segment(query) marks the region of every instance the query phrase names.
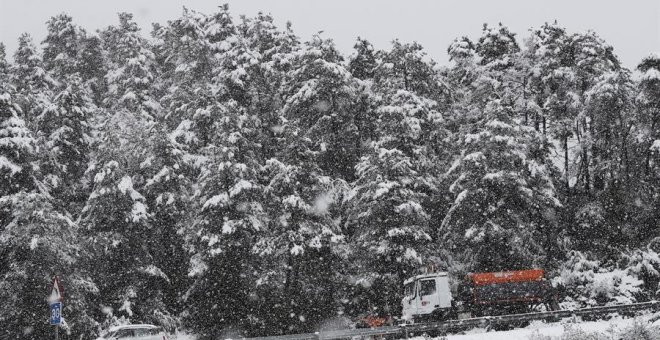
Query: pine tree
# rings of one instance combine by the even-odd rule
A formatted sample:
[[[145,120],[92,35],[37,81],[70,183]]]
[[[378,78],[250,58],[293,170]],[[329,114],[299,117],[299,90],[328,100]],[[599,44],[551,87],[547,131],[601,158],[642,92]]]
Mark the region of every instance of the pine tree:
[[[656,236],[655,231],[658,219],[657,208],[660,196],[660,186],[658,186],[660,175],[660,57],[652,54],[641,61],[637,68],[641,74],[636,93],[636,114],[634,122],[636,127],[631,133],[635,138],[635,152],[628,156],[635,155],[635,165],[638,170],[637,175],[633,177],[639,189],[635,190],[636,186],[630,188],[631,192],[635,193],[634,205],[644,211],[635,215],[639,220],[637,230],[638,238],[644,240]]]
[[[300,44],[289,24],[284,31],[275,26],[271,16],[260,13],[255,18],[244,18],[242,23],[237,27],[237,31],[243,36],[249,52],[252,58],[242,57],[241,60],[249,60],[248,65],[245,69],[249,81],[243,83],[244,94],[240,96],[247,100],[240,104],[258,115],[262,132],[257,135],[262,148],[261,154],[265,160],[275,157],[282,148],[280,144],[282,127],[286,123],[281,110],[284,104],[286,93],[285,88],[287,80],[291,77],[291,72],[295,66],[291,57],[299,50]]]
[[[657,173],[658,155],[660,155],[660,124],[660,56],[652,55],[643,59],[637,68],[643,75],[639,85],[640,90],[637,98],[641,109],[640,119],[643,124],[650,127],[644,136],[644,143],[649,147],[645,149],[645,165],[646,173],[654,175]]]
[[[78,226],[66,215],[58,212],[45,195],[37,192],[22,192],[0,198],[0,205],[2,210],[10,209],[11,214],[0,230],[0,255],[2,264],[10,264],[6,267],[0,264],[0,297],[4,302],[0,309],[1,314],[0,321],[4,326],[0,332],[0,337],[30,339],[52,337],[53,328],[48,323],[46,296],[53,275],[58,275],[65,286],[64,305],[62,312],[63,324],[61,333],[75,338],[95,336],[98,325],[93,316],[93,306],[88,302],[98,291],[95,284],[83,269],[80,258],[84,253],[79,244]]]
[[[90,122],[95,110],[91,97],[79,76],[75,74],[66,77],[63,81],[64,86],[55,95],[50,105],[42,111],[42,113],[34,119],[41,135],[41,144],[44,148],[44,154],[41,161],[45,184],[49,187],[52,194],[68,207],[73,207],[83,204],[87,194],[84,190],[81,180],[88,165],[91,142],[91,131]],[[79,206],[75,211],[80,210]]]
[[[24,118],[30,125],[35,122],[36,116],[40,114],[51,105],[52,90],[59,84],[46,72],[38,51],[29,34],[25,33],[19,37],[19,44],[14,56],[14,63],[11,73],[11,81],[14,85],[16,89],[17,101],[21,107]]]
[[[26,126],[24,121],[21,117],[21,108],[14,102],[15,91],[9,82],[8,66],[5,59],[4,45],[0,44],[0,197],[7,196],[22,191],[31,191],[36,187],[33,178],[33,168],[31,162],[36,151],[36,144],[31,132]],[[5,221],[5,211],[0,216],[0,225],[3,226],[9,221]]]
[[[348,69],[354,77],[362,80],[371,79],[374,77],[374,72],[377,65],[375,52],[372,44],[368,41],[359,37],[358,37],[354,47],[356,54],[349,59]]]
[[[574,58],[570,48],[570,39],[563,28],[555,24],[546,24],[533,33],[533,45],[534,53],[538,60],[533,81],[537,98],[538,106],[542,108],[543,115],[535,118],[536,130],[546,133],[549,119],[553,124],[552,135],[560,141],[564,157],[563,175],[564,187],[567,193],[577,180],[575,172],[571,170],[571,160],[568,140],[574,136],[574,122],[579,110],[580,99],[577,93],[576,80],[573,64]]]
[[[415,269],[427,262],[432,238],[429,226],[429,215],[425,206],[435,185],[430,172],[428,140],[430,121],[440,115],[435,109],[436,103],[404,90],[400,90],[389,98],[378,110],[378,139],[372,142],[371,147],[357,166],[358,178],[347,205],[348,211],[347,232],[354,251],[359,270],[357,274],[362,280],[362,284],[373,289],[382,289],[392,296],[379,298],[374,304],[394,314],[399,307],[396,298],[404,279],[412,275]]]
[[[630,77],[630,73],[624,69],[620,71],[608,72],[597,78],[595,83],[585,94],[585,116],[589,117],[590,138],[588,142],[591,146],[592,171],[594,179],[594,188],[599,191],[611,185],[627,182],[632,174],[633,166],[628,158],[629,151],[630,133],[633,127],[634,118],[633,113],[635,109],[634,102],[634,85]]]
[[[104,48],[108,51],[109,66],[111,70],[106,76],[108,84],[108,96],[104,101],[105,106],[113,110],[125,110],[143,118],[147,124],[152,123],[159,114],[160,106],[153,94],[154,90],[152,85],[156,77],[155,70],[155,55],[148,47],[147,41],[140,35],[139,28],[132,18],[132,14],[124,13],[119,13],[119,26],[110,26],[100,33]]]
[[[507,68],[512,66],[512,59],[509,57],[519,52],[520,48],[515,38],[515,34],[510,32],[508,28],[500,23],[497,30],[491,28],[484,24],[482,35],[474,48],[480,58],[479,63],[482,65],[488,65],[497,62],[499,68]]]
[[[530,132],[526,127],[516,125],[512,119],[513,113],[494,99],[486,108],[483,118],[474,128],[474,133],[465,134],[461,161],[454,170],[458,174],[450,189],[455,196],[455,201],[443,221],[439,236],[457,257],[468,263],[470,270],[492,271],[521,268],[538,265],[554,250],[551,246],[556,239],[555,212],[561,206],[550,178],[550,165],[544,161],[543,154],[533,157],[526,143],[531,145]]]
[[[418,95],[443,103],[445,99],[444,95],[446,91],[444,84],[439,81],[437,73],[434,69],[436,66],[435,62],[429,58],[421,45],[415,42],[404,44],[395,39],[391,50],[386,52],[378,59],[379,63],[376,69],[375,78],[379,92],[395,92],[401,89],[412,92]]]
[[[310,139],[295,131],[296,126],[286,126],[286,156],[281,160],[271,159],[265,164],[269,181],[265,188],[268,215],[270,219],[262,236],[254,247],[261,259],[260,268],[262,276],[256,288],[265,294],[272,291],[272,296],[262,295],[266,305],[262,312],[267,319],[264,327],[267,333],[292,333],[312,331],[312,326],[337,313],[343,294],[340,290],[342,282],[342,265],[340,261],[344,240],[337,216],[337,211],[343,193],[346,189],[345,182],[325,176],[315,161],[317,156]]]
[[[591,125],[601,118],[592,111],[585,111],[584,109],[587,92],[595,85],[597,80],[607,72],[615,71],[620,68],[618,59],[614,56],[612,47],[608,45],[592,31],[585,34],[576,34],[571,37],[571,46],[574,56],[574,68],[576,92],[579,96],[578,110],[580,111],[575,122],[575,134],[581,144],[579,175],[584,192],[590,194],[604,189],[604,179],[599,177],[601,173],[594,170],[600,167],[598,161],[601,157],[600,153],[604,151],[598,148],[602,144],[594,139],[603,136],[595,136],[597,133]]]
[[[101,106],[104,95],[107,90],[107,85],[105,81],[105,74],[107,73],[105,56],[103,55],[102,40],[97,36],[85,36],[81,42],[81,49],[79,55],[79,74],[83,83],[90,90],[93,101],[96,106]]]
[[[202,151],[208,160],[202,169],[199,180],[199,192],[194,198],[199,212],[188,232],[192,235],[193,252],[190,273],[193,282],[186,296],[188,322],[202,336],[208,339],[224,329],[247,326],[246,319],[251,316],[250,309],[241,301],[248,301],[253,279],[253,257],[251,251],[255,238],[262,230],[264,222],[264,211],[258,173],[261,167],[254,153],[257,148],[251,138],[256,130],[254,118],[232,102],[215,104],[208,109],[214,117],[220,117],[211,128],[214,133],[211,144]]]
[[[160,130],[149,135],[149,155],[145,161],[140,164],[140,171],[145,181],[142,189],[144,193],[146,205],[150,208],[150,218],[149,222],[153,227],[153,232],[150,236],[154,241],[149,244],[154,246],[148,249],[153,257],[154,265],[161,270],[168,279],[167,284],[163,286],[163,300],[170,312],[176,316],[183,311],[183,297],[188,287],[189,282],[187,275],[190,258],[186,248],[185,225],[189,221],[192,209],[190,203],[192,187],[191,179],[197,172],[187,161],[188,154],[183,150],[179,144],[173,141],[170,134]]]
[[[53,17],[47,21],[47,35],[43,43],[43,60],[45,65],[45,69],[52,74],[55,79],[59,80],[80,71],[80,61],[79,57],[81,49],[82,40],[86,35],[85,31],[73,23],[72,17],[63,13]]]
[[[297,61],[300,65],[293,73],[288,98],[282,110],[285,118],[292,121],[313,144],[313,149],[318,155],[319,165],[325,174],[349,181],[355,178],[354,168],[360,154],[360,140],[355,119],[357,113],[354,105],[357,89],[357,82],[341,63],[343,59],[331,41],[315,36],[313,40],[309,42]]]
[[[451,83],[452,93],[455,101],[460,99],[462,88],[470,85],[475,80],[476,64],[476,53],[474,43],[467,37],[462,37],[454,40],[447,49],[447,52],[450,57],[450,61],[455,62],[449,73],[449,79]]]
[[[112,160],[101,164],[94,177],[94,189],[83,210],[81,222],[85,229],[84,233],[87,249],[91,256],[87,265],[94,278],[113,278],[109,280],[97,280],[99,293],[94,303],[100,308],[96,310],[95,318],[105,326],[115,324],[123,320],[138,320],[162,325],[169,329],[175,328],[175,323],[163,301],[163,287],[168,284],[169,279],[155,263],[153,249],[161,245],[155,243],[161,240],[154,236],[156,226],[150,224],[150,213],[148,212],[144,196],[135,190],[133,181],[124,168],[128,165]]]
[[[499,28],[495,30],[484,25],[482,35],[475,46],[475,52],[478,57],[478,67],[473,71],[475,75],[474,83],[470,85],[472,93],[470,98],[471,104],[476,106],[479,110],[483,110],[493,96],[499,98],[504,106],[514,106],[515,98],[519,97],[520,87],[519,72],[516,68],[520,50],[514,34],[510,32],[506,26],[499,24]]]
[[[152,224],[152,212],[144,195],[144,185],[154,174],[147,169],[154,149],[152,145],[154,128],[145,128],[145,117],[125,110],[118,110],[103,123],[97,147],[93,153],[87,173],[92,190],[82,211],[80,219],[84,232],[85,250],[90,253],[90,262],[85,263],[94,277],[111,277],[115,280],[100,280],[97,284],[99,288],[98,298],[93,303],[98,306],[95,316],[105,326],[124,321],[138,320],[158,324],[171,330],[176,326],[176,322],[164,302],[164,295],[171,282],[159,264],[154,257],[163,253],[159,249],[161,245],[161,226]]]
[[[203,14],[185,8],[180,18],[169,22],[167,26],[160,26],[151,34],[157,39],[154,48],[156,60],[158,61],[160,77],[160,90],[163,91],[161,101],[164,110],[163,121],[169,129],[173,129],[183,122],[192,120],[198,108],[206,105],[211,101],[210,82],[212,78],[213,56],[212,44],[209,40],[211,19]],[[227,28],[221,28],[232,30],[231,26]]]

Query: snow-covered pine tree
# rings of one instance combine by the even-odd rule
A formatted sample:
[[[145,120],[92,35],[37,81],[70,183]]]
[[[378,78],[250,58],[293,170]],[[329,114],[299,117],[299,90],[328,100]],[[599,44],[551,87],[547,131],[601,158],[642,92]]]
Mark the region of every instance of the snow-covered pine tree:
[[[443,104],[447,93],[446,84],[441,82],[435,69],[436,63],[428,57],[422,46],[418,42],[408,43],[402,43],[398,40],[394,40],[391,49],[383,54],[378,60],[374,79],[378,92],[396,92],[401,89],[412,92],[438,102],[438,104]]]
[[[653,178],[657,178],[660,170],[660,55],[653,54],[644,58],[637,68],[642,74],[639,86],[639,93],[637,97],[637,101],[640,109],[639,121],[648,127],[648,131],[644,131],[643,138],[644,147],[643,152],[645,155],[644,166],[647,176]]]
[[[6,48],[4,44],[5,43],[0,43],[0,75],[4,78],[1,78],[5,81],[7,81],[8,77],[9,65],[6,59]]]
[[[538,105],[542,110],[543,115],[535,118],[535,126],[537,131],[541,131],[545,134],[549,129],[553,137],[558,139],[563,150],[563,176],[564,188],[567,192],[577,181],[576,173],[571,169],[572,160],[570,156],[569,141],[574,135],[574,123],[577,116],[580,104],[580,98],[577,92],[575,71],[573,67],[574,58],[570,46],[570,39],[565,30],[556,23],[546,24],[539,29],[533,32],[531,47],[537,60],[534,75],[532,81]],[[548,129],[551,122],[552,128]]]
[[[0,43],[0,197],[11,195],[21,191],[30,191],[35,189],[32,161],[36,152],[36,143],[30,131],[21,117],[21,109],[14,99],[16,97],[15,90],[9,81],[8,65],[5,59],[4,45]],[[0,228],[8,223],[6,216],[7,212],[4,208],[0,213]]]
[[[90,89],[93,101],[96,106],[102,106],[102,100],[107,90],[107,86],[105,76],[107,72],[107,64],[103,53],[102,42],[99,36],[93,35],[84,37],[81,42],[81,48],[78,59],[79,63],[79,67],[78,72],[84,85]]]
[[[515,34],[510,32],[508,28],[500,23],[497,30],[484,25],[482,35],[475,46],[475,51],[478,58],[479,67],[475,70],[477,76],[472,85],[471,104],[482,110],[490,100],[494,96],[500,99],[503,105],[512,106],[520,91],[519,71],[515,68],[519,56],[520,48],[515,38]]]
[[[81,258],[85,254],[79,242],[78,226],[66,215],[58,212],[51,202],[47,195],[37,192],[23,192],[0,197],[0,209],[12,212],[0,229],[0,297],[3,301],[0,311],[0,321],[4,325],[0,331],[0,337],[19,339],[29,339],[46,338],[52,336],[53,328],[48,323],[47,301],[48,289],[53,275],[58,275],[66,288],[64,298],[62,334],[72,338],[90,338],[96,335],[98,324],[94,317],[93,310],[89,300],[99,292],[90,277],[85,273]]]
[[[376,306],[396,315],[398,307],[397,298],[404,279],[410,276],[422,265],[426,263],[432,238],[429,226],[429,215],[424,207],[435,186],[430,166],[429,137],[431,122],[439,117],[436,103],[405,90],[401,90],[389,96],[377,110],[378,118],[378,139],[374,141],[357,166],[358,178],[346,203],[348,218],[346,228],[354,256],[350,261],[357,261],[357,284],[382,292],[378,301],[371,301]]]
[[[190,258],[186,248],[185,226],[191,219],[192,209],[190,200],[192,193],[192,179],[198,172],[189,162],[190,155],[174,140],[172,135],[160,129],[148,136],[148,147],[149,155],[140,165],[140,172],[145,180],[141,189],[144,193],[146,203],[150,210],[150,224],[154,227],[150,235],[154,240],[154,247],[149,249],[156,267],[160,268],[168,279],[167,284],[163,286],[163,300],[169,312],[176,316],[183,311],[183,297],[188,287],[189,280],[187,276]]]
[[[297,58],[297,64],[289,81],[288,97],[282,110],[284,117],[300,129],[301,137],[309,139],[313,144],[313,150],[318,156],[317,161],[324,174],[348,181],[355,179],[354,168],[359,159],[361,142],[355,119],[357,113],[355,105],[357,94],[357,82],[342,64],[343,59],[332,42],[317,35],[308,42]]]
[[[247,80],[242,81],[242,98],[247,99],[240,104],[258,115],[262,132],[258,134],[262,150],[261,152],[263,159],[269,159],[276,156],[282,149],[280,143],[282,128],[284,121],[281,110],[284,103],[286,94],[284,87],[294,67],[293,57],[300,48],[300,43],[288,23],[285,30],[281,30],[273,23],[274,19],[269,15],[259,13],[255,18],[243,18],[243,22],[237,27],[237,31],[243,36],[251,58],[257,58],[256,62],[247,56],[240,57],[248,67],[244,68]]]
[[[475,46],[475,51],[480,58],[479,63],[483,65],[491,64],[491,68],[505,69],[514,65],[511,56],[519,52],[520,48],[515,38],[515,33],[513,33],[505,26],[499,23],[498,28],[494,29],[485,24],[482,31],[482,35]],[[498,65],[493,65],[494,62]]]
[[[210,143],[202,151],[207,160],[202,169],[194,199],[196,211],[193,224],[186,229],[190,239],[192,256],[189,274],[192,284],[186,295],[186,321],[201,337],[210,338],[224,330],[249,326],[249,321],[254,319],[249,301],[254,299],[251,294],[255,280],[253,246],[265,226],[262,188],[258,176],[262,166],[256,153],[260,149],[255,143],[254,134],[259,132],[255,118],[233,101],[223,103],[216,103],[206,109],[217,119],[209,130],[213,132]]]
[[[660,203],[660,76],[660,56],[652,54],[643,59],[637,67],[640,75],[635,94],[636,114],[634,118],[635,126],[631,132],[634,137],[634,151],[627,156],[631,159],[635,159],[631,163],[637,171],[632,178],[638,186],[630,186],[630,192],[634,193],[636,197],[633,201],[636,207],[642,211],[635,214],[639,221],[637,222],[638,242],[656,236],[655,231],[660,216],[657,208]]]
[[[455,39],[446,50],[450,58],[448,59],[455,64],[450,69],[448,73],[448,78],[450,83],[451,95],[454,101],[460,100],[464,94],[462,89],[472,84],[475,79],[476,67],[477,67],[475,45],[468,37],[463,36],[463,37]]]
[[[11,338],[34,337],[43,337],[50,328],[46,322],[46,304],[34,304],[46,294],[45,288],[53,271],[69,275],[72,290],[77,296],[72,299],[72,307],[78,307],[79,311],[71,311],[71,322],[67,325],[77,334],[88,334],[93,322],[86,314],[85,293],[87,288],[93,289],[88,280],[75,274],[75,266],[70,266],[77,253],[75,241],[77,237],[67,237],[74,231],[68,218],[54,210],[48,199],[48,195],[37,191],[38,183],[35,179],[33,162],[36,151],[36,143],[21,117],[20,108],[13,100],[15,96],[14,88],[10,84],[8,70],[4,54],[4,46],[0,44],[0,286],[1,290],[0,297],[3,301],[1,322],[9,327],[4,327],[0,334]]]
[[[637,231],[639,225],[643,225],[644,206],[648,201],[649,194],[647,186],[635,176],[636,170],[634,152],[636,144],[632,135],[636,133],[634,111],[634,86],[628,71],[621,70],[606,73],[595,79],[585,95],[582,117],[588,119],[579,119],[576,124],[588,123],[588,130],[580,129],[581,142],[588,151],[581,154],[589,157],[591,165],[589,171],[593,179],[594,196],[578,206],[574,212],[576,221],[567,225],[566,232],[571,238],[571,246],[583,251],[591,251],[601,257],[606,255],[617,256],[621,253],[622,247],[640,235]],[[593,237],[585,238],[587,234]],[[635,225],[630,225],[633,220]]]
[[[257,242],[255,250],[261,258],[259,270],[261,275],[256,287],[265,304],[260,311],[266,319],[263,326],[265,333],[291,333],[312,331],[313,327],[325,319],[334,316],[340,308],[340,301],[343,296],[343,263],[340,259],[344,251],[344,240],[337,211],[346,185],[344,181],[324,175],[316,160],[318,156],[314,143],[292,124],[284,127],[286,149],[280,159],[272,158],[265,163],[269,181],[265,189],[269,222],[266,226],[263,235]]]
[[[589,118],[582,121],[588,121],[589,134],[589,140],[585,142],[586,146],[591,146],[591,172],[593,176],[594,189],[598,193],[613,186],[627,185],[634,167],[628,158],[629,150],[632,139],[631,132],[633,128],[635,104],[634,100],[635,90],[629,71],[625,70],[619,70],[605,73],[595,79],[594,83],[585,94],[584,116]]]
[[[210,82],[212,78],[213,56],[213,45],[210,40],[210,34],[214,37],[221,33],[208,30],[212,20],[206,15],[184,8],[181,17],[169,22],[166,26],[157,26],[152,34],[155,38],[154,50],[159,69],[159,90],[163,93],[160,101],[163,107],[163,112],[161,120],[169,130],[173,130],[183,122],[192,120],[198,108],[206,106],[211,101]],[[227,27],[223,27],[219,30],[232,32],[233,28],[230,21]],[[214,30],[219,28],[214,26]]]
[[[135,320],[163,325],[170,330],[176,325],[163,301],[163,287],[169,283],[169,279],[160,268],[156,266],[153,249],[161,246],[154,230],[157,226],[151,224],[144,196],[135,190],[133,179],[130,175],[130,164],[120,158],[105,158],[110,160],[100,164],[94,175],[94,188],[82,212],[81,225],[84,229],[86,249],[91,255],[87,264],[92,277],[101,278],[96,282],[99,289],[98,295],[93,302],[97,307],[94,312],[95,318],[104,326],[115,324],[124,320],[128,321]],[[122,148],[112,153],[131,152]],[[106,149],[106,153],[114,151]]]
[[[92,190],[83,209],[80,223],[84,231],[85,248],[90,254],[90,262],[86,263],[93,277],[110,278],[97,281],[99,296],[94,303],[98,308],[95,315],[105,326],[119,322],[122,318],[158,324],[172,330],[176,325],[174,319],[164,302],[164,291],[170,284],[170,280],[158,266],[154,256],[163,254],[155,250],[162,246],[160,236],[161,226],[152,224],[151,211],[143,194],[146,180],[154,175],[152,169],[142,169],[141,165],[149,161],[154,149],[150,144],[153,140],[154,127],[147,127],[144,116],[121,109],[108,118],[104,123],[87,172]]]
[[[46,70],[51,73],[56,80],[62,79],[71,74],[80,71],[80,62],[79,55],[81,48],[81,43],[86,35],[85,31],[73,23],[72,17],[63,13],[53,17],[47,21],[47,35],[43,43],[43,60]]]
[[[348,68],[352,75],[356,78],[363,80],[372,79],[377,65],[376,58],[376,53],[374,50],[373,46],[368,40],[358,37],[354,46],[355,54],[349,58]]]
[[[596,83],[603,74],[620,70],[620,63],[613,53],[613,49],[593,32],[589,32],[582,34],[575,34],[570,37],[571,50],[574,55],[573,66],[574,71],[576,92],[579,97],[578,109],[579,113],[575,119],[575,134],[580,144],[581,151],[580,156],[578,173],[579,185],[588,196],[593,191],[597,192],[604,189],[604,178],[600,177],[601,173],[595,169],[600,167],[599,161],[601,157],[600,153],[606,151],[599,148],[603,143],[610,143],[594,139],[606,137],[605,133],[599,136],[592,124],[602,125],[602,122],[595,122],[603,117],[598,112],[585,110],[585,102],[587,98],[587,93]]]
[[[371,43],[364,39],[358,38],[356,44],[354,45],[355,53],[349,57],[348,69],[356,80],[357,86],[357,91],[354,96],[355,114],[354,119],[361,145],[360,149],[367,145],[376,138],[376,131],[377,117],[376,110],[382,98],[378,94],[374,92],[374,78],[378,64],[377,57],[380,52],[375,51]]]
[[[95,110],[90,93],[84,85],[81,78],[76,73],[62,78],[62,85],[53,98],[51,104],[47,107],[34,119],[40,135],[40,144],[43,148],[40,162],[45,184],[49,189],[50,193],[63,204],[65,208],[72,212],[80,211],[88,194],[83,187],[82,179],[89,162],[91,138],[91,131],[90,122]]]
[[[145,120],[145,124],[152,124],[160,112],[160,105],[154,96],[154,90],[153,84],[156,77],[155,55],[149,48],[148,43],[140,34],[140,29],[133,19],[132,15],[127,13],[119,13],[119,26],[110,26],[100,33],[104,48],[107,52],[110,70],[105,77],[108,83],[108,94],[104,101],[105,106],[113,111],[124,110],[141,117]]]
[[[522,268],[540,264],[550,253],[551,242],[556,242],[555,225],[555,212],[561,205],[557,197],[550,175],[550,164],[530,154],[531,130],[517,124],[512,120],[513,112],[494,98],[487,106],[481,121],[474,126],[474,132],[465,135],[463,142],[464,147],[460,161],[452,171],[457,173],[457,178],[450,188],[455,195],[455,201],[443,221],[439,236],[457,257],[469,264],[469,270],[502,270]]]
[[[11,70],[11,82],[15,87],[17,96],[16,100],[22,108],[23,116],[28,124],[33,124],[37,116],[50,105],[52,94],[52,90],[58,83],[46,72],[38,51],[29,34],[25,33],[19,37],[19,43],[17,49],[14,54],[14,63]]]
[[[157,203],[146,199],[143,194],[148,190],[144,187],[163,169],[157,167],[158,162],[153,158],[157,152],[156,131],[161,106],[154,97],[156,73],[155,57],[130,14],[119,13],[119,26],[110,26],[100,33],[102,45],[106,51],[110,71],[105,77],[108,84],[108,93],[103,103],[110,114],[101,118],[98,147],[93,151],[91,165],[87,171],[93,189],[82,212],[81,224],[85,229],[85,240],[95,262],[88,264],[95,277],[113,277],[114,281],[104,280],[98,283],[100,294],[97,303],[101,307],[96,317],[107,325],[116,323],[123,318],[159,324],[171,330],[177,325],[170,308],[177,303],[167,304],[163,301],[172,295],[172,281],[159,265],[165,265],[167,260],[154,257],[163,255],[165,246],[169,251],[172,244],[164,244],[163,234],[174,232],[171,225],[158,225],[153,222],[163,222],[160,214],[155,221],[149,204]],[[154,193],[151,198],[157,197],[166,192]]]

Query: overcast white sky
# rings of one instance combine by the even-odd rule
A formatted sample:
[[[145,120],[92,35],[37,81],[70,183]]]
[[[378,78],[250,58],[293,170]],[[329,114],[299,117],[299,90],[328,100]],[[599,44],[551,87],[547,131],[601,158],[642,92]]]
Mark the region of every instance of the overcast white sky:
[[[21,32],[29,32],[39,42],[45,37],[47,18],[61,12],[66,12],[73,16],[75,22],[91,32],[117,22],[116,13],[122,11],[131,12],[144,30],[144,35],[149,36],[152,22],[165,22],[180,15],[182,6],[208,13],[213,12],[218,5],[227,2],[233,15],[237,18],[241,14],[252,16],[261,11],[271,13],[282,28],[286,21],[292,21],[296,34],[306,41],[317,31],[324,31],[323,36],[334,39],[339,49],[347,55],[351,53],[357,35],[366,38],[378,48],[387,48],[391,39],[398,38],[404,41],[419,41],[433,59],[442,64],[447,62],[446,48],[455,37],[465,35],[476,40],[479,36],[482,24],[486,22],[494,25],[500,22],[510,27],[521,38],[528,35],[528,29],[556,19],[571,32],[580,32],[592,29],[612,45],[626,67],[634,68],[641,59],[652,52],[660,52],[660,0],[553,0],[549,1],[529,0],[329,0],[227,0],[223,1],[201,0],[194,1],[156,0],[0,0],[0,41],[6,43],[10,57],[16,47],[16,41]]]

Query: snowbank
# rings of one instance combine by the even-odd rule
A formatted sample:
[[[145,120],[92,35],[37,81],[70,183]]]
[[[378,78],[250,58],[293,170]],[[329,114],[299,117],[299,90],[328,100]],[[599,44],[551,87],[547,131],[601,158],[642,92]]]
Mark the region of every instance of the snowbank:
[[[656,324],[652,325],[649,321],[660,317],[660,315],[648,315],[633,319],[634,318],[623,319],[618,317],[607,321],[585,322],[572,322],[572,320],[567,320],[557,323],[550,323],[536,322],[527,327],[508,331],[493,331],[489,332],[484,329],[475,329],[467,332],[467,334],[455,335],[447,335],[447,340],[542,340],[597,339],[618,339],[624,334],[629,334],[637,328],[641,328],[655,332],[654,334],[660,335],[660,329]],[[426,337],[419,337],[410,338],[414,340],[424,340]],[[657,340],[659,337],[650,337]],[[439,337],[438,340],[446,338]]]

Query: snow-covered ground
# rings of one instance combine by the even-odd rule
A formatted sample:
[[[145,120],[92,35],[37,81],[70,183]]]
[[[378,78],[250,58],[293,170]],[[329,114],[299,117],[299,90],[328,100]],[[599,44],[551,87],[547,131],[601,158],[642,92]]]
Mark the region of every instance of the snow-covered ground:
[[[634,340],[627,337],[621,338],[622,333],[630,330],[636,322],[640,325],[647,326],[648,329],[654,328],[660,331],[660,322],[657,321],[654,323],[650,321],[660,317],[659,313],[635,318],[614,318],[606,321],[584,322],[570,320],[566,320],[556,323],[535,322],[524,328],[516,329],[508,331],[488,331],[484,329],[474,329],[463,334],[457,335],[448,335],[446,340],[548,340],[581,339],[585,340],[590,339],[617,339]],[[422,340],[426,337],[415,337],[410,340]]]

